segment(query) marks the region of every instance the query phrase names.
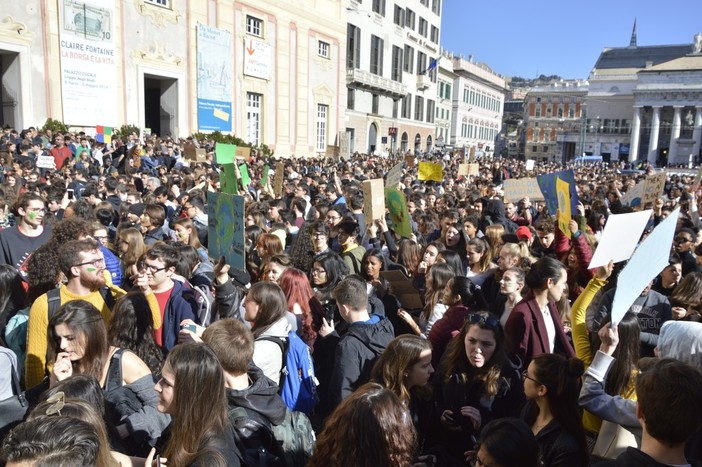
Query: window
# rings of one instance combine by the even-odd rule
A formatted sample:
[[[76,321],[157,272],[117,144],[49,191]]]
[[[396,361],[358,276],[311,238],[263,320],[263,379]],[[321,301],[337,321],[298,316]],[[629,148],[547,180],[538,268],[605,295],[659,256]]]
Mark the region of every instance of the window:
[[[441,0],[432,0],[432,12],[438,15],[440,15],[441,7]]]
[[[468,124],[464,122],[463,121],[461,128],[461,137],[464,138],[468,138]]]
[[[428,123],[434,123],[435,119],[435,101],[430,99],[427,100],[426,121]]]
[[[411,115],[411,98],[412,98],[411,94],[408,94],[402,98],[402,118],[406,118],[409,119]]]
[[[261,122],[261,107],[262,95],[254,93],[247,93],[247,136],[248,142],[256,146],[260,144],[261,134],[260,124]]]
[[[438,44],[439,42],[439,29],[435,26],[432,25],[431,27],[431,31],[430,40],[434,43]]]
[[[410,9],[406,9],[405,19],[406,18],[405,26],[410,28],[413,30],[415,29],[415,25],[416,19],[415,13],[411,10]]]
[[[398,100],[393,100],[392,118],[396,119],[397,117],[398,119],[399,102]]]
[[[541,117],[541,106],[539,105],[537,105],[535,109],[535,117]]]
[[[414,50],[411,46],[405,45],[404,50],[404,59],[403,70],[406,72],[412,72],[414,61]]]
[[[330,58],[330,44],[326,42],[320,40],[318,43],[318,55],[321,57],[326,58]]]
[[[463,102],[465,103],[469,103],[470,96],[468,88],[464,88],[463,97]]]
[[[316,134],[316,151],[326,151],[327,141],[327,123],[328,105],[318,104],[317,109]]]
[[[379,114],[379,102],[380,96],[377,94],[372,94],[372,108],[371,112],[374,114]]]
[[[402,54],[403,52],[401,48],[393,45],[392,54],[392,60],[391,79],[398,82],[402,82]]]
[[[360,53],[361,29],[351,24],[348,24],[347,31],[347,69],[360,68]]]
[[[415,96],[415,106],[414,119],[418,121],[422,121],[424,117],[424,98],[421,96]]]
[[[427,67],[426,58],[428,57],[422,52],[418,51],[417,54],[417,73],[418,75],[422,74],[426,71]]]
[[[247,15],[246,18],[246,33],[252,35],[260,37],[264,36],[263,35],[263,20]]]
[[[396,25],[403,26],[405,25],[405,10],[396,4],[394,7],[394,13],[393,20]]]
[[[425,19],[420,17],[419,20],[419,34],[426,38],[428,35],[428,23]]]
[[[372,11],[379,14],[383,16],[385,16],[385,0],[373,0],[372,5]]]
[[[351,88],[347,88],[347,109],[352,110],[354,110],[355,106],[355,89]]]
[[[420,3],[423,5],[428,7],[429,5],[429,1],[431,0],[420,0]]]
[[[371,35],[371,43],[370,66],[370,72],[377,75],[382,76],[383,74],[383,50],[384,40],[374,35]]]
[[[144,0],[146,4],[147,3],[159,6],[161,7],[170,8],[170,0]]]

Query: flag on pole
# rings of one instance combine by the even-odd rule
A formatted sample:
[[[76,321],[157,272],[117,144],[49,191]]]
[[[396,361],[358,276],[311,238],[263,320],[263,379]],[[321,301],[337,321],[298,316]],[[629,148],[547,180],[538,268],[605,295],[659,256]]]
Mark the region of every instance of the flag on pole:
[[[96,126],[96,138],[97,142],[101,143],[110,144],[112,135],[112,127],[102,126]]]
[[[441,57],[439,56],[440,57],[432,58],[430,59],[430,63],[427,69],[422,72],[422,74],[425,74],[438,67],[438,64]]]

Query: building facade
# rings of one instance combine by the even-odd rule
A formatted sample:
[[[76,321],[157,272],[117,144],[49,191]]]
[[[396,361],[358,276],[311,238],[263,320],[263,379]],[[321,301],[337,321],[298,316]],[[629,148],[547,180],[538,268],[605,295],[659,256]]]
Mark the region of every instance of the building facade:
[[[5,2],[0,19],[0,71],[2,79],[2,121],[18,128],[42,124],[48,118],[57,119],[72,127],[88,129],[97,125],[118,126],[130,123],[158,134],[185,136],[199,130],[230,132],[254,144],[266,144],[281,155],[321,153],[336,142],[339,129],[343,129],[346,100],[345,76],[346,26],[347,13],[344,2],[312,0],[255,2],[250,0],[227,2],[211,0],[93,0],[89,3],[65,0],[54,2],[28,0],[24,2]]]
[[[346,79],[347,89],[345,135],[351,152],[378,154],[390,151],[415,152],[431,151],[434,146],[438,65],[441,16],[441,0],[414,0],[398,1],[374,0],[366,2],[351,0],[348,15],[346,46]]]
[[[583,147],[587,144],[584,139],[584,105],[588,90],[587,81],[571,80],[567,81],[563,80],[543,86],[537,86],[531,89],[527,94],[524,101],[525,112],[523,121],[524,141],[524,154],[526,159],[533,159],[537,161],[565,162],[582,153]]]
[[[452,56],[453,70],[457,77],[454,81],[453,90],[453,102],[451,145],[455,147],[464,147],[472,152],[478,157],[483,155],[491,157],[494,153],[496,139],[501,130],[505,97],[507,91],[505,78],[491,70],[487,65],[473,62],[472,56],[467,59],[460,56]]]

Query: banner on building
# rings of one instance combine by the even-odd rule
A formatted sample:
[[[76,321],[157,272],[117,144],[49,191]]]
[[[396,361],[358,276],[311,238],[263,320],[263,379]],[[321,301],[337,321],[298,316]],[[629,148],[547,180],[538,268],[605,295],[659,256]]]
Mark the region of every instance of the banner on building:
[[[270,79],[271,69],[271,46],[267,43],[260,40],[247,37],[244,41],[244,73],[245,75],[267,80]]]
[[[117,63],[119,59],[115,44],[115,0],[92,0],[88,3],[74,0],[59,0],[59,41],[63,118],[64,123],[71,125],[94,126],[97,121],[114,126],[119,124],[117,100],[118,93],[117,84]]]
[[[217,131],[232,132],[232,69],[233,71],[231,33],[226,31],[204,25],[198,23],[197,30],[197,86],[198,90],[197,99],[198,127],[200,131]]]

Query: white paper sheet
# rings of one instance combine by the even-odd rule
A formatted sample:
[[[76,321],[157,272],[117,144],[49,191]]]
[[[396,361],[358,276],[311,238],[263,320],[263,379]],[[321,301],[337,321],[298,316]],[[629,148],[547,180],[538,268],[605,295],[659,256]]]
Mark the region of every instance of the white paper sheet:
[[[607,220],[601,239],[594,253],[588,269],[596,268],[608,264],[611,259],[616,263],[627,260],[631,257],[646,225],[651,216],[652,210],[614,215],[610,215]]]

